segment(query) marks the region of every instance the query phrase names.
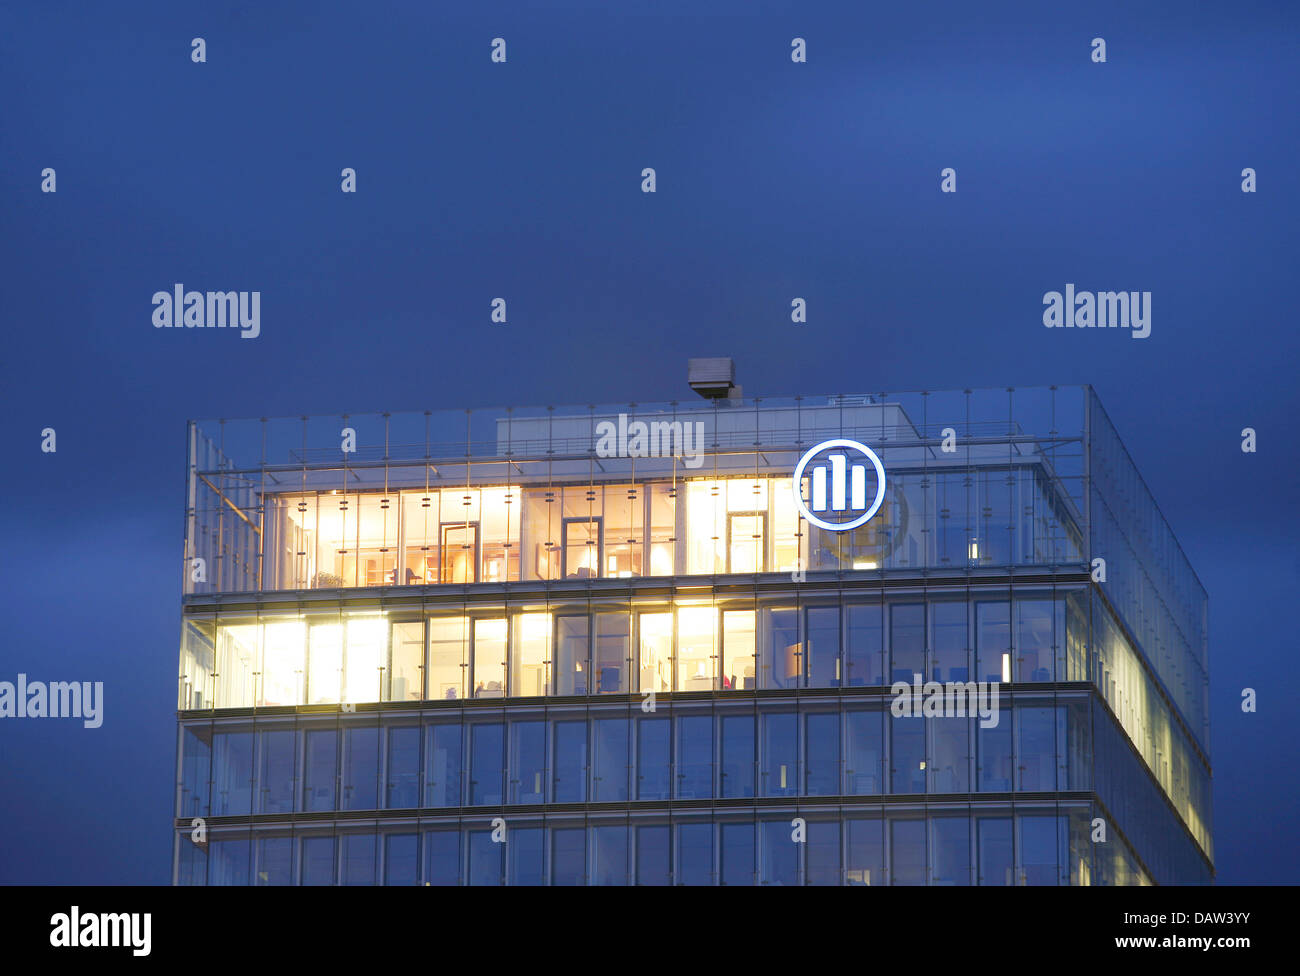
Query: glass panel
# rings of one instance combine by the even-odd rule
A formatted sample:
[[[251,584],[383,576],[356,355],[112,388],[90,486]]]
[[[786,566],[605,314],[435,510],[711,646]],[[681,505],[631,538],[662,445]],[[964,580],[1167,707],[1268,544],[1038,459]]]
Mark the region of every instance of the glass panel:
[[[725,561],[726,505],[721,482],[700,480],[686,484],[687,574],[705,574],[725,572]]]
[[[970,680],[967,626],[968,603],[956,601],[933,602],[930,606],[933,647],[931,659],[931,676],[933,680],[966,682]]]
[[[723,612],[723,669],[721,684],[722,690],[751,690],[756,688],[756,612],[751,610]]]
[[[891,884],[899,886],[926,885],[926,825],[924,820],[918,817],[890,817],[888,822],[890,833]]]
[[[525,509],[523,527],[523,570],[525,579],[559,579],[561,569],[560,530],[557,497],[558,492],[541,489],[534,489],[525,491]]]
[[[895,604],[890,607],[891,630],[890,635],[891,665],[891,682],[903,681],[912,683],[914,674],[925,675],[925,624],[923,604]]]
[[[342,875],[339,883],[346,886],[374,886],[376,877],[376,837],[374,833],[354,834],[350,833],[342,835]]]
[[[838,607],[810,608],[806,610],[806,628],[809,686],[823,688],[840,686],[840,613]]]
[[[678,798],[707,798],[712,796],[713,741],[712,736],[712,717],[708,715],[677,716],[677,752],[676,773]]]
[[[984,727],[982,722],[976,722],[978,789],[982,792],[1009,792],[1012,788],[1011,720],[1004,715],[996,726]]]
[[[677,614],[678,629],[677,652],[677,691],[699,691],[712,690],[716,685],[716,645],[718,613],[714,607],[681,607]]]
[[[309,702],[313,704],[337,703],[342,701],[342,681],[344,629],[342,623],[316,623],[310,627],[308,691]]]
[[[649,576],[667,576],[675,574],[675,555],[676,489],[669,483],[656,483],[647,486],[650,502],[650,512],[651,524],[649,534],[650,559]]]
[[[637,885],[665,886],[671,884],[671,867],[669,842],[670,828],[666,825],[642,825],[636,827],[636,855]]]
[[[436,700],[458,699],[464,697],[465,645],[468,634],[468,619],[458,617],[434,617],[428,621],[430,638],[429,657],[429,698]]]
[[[762,654],[763,688],[794,688],[799,686],[803,670],[803,648],[799,636],[799,612],[793,609],[763,609],[759,617],[763,622],[762,635],[763,647]]]
[[[743,823],[722,823],[720,829],[720,884],[753,886],[755,870],[755,825],[751,822]]]
[[[1018,881],[1020,885],[1049,886],[1058,885],[1058,818],[1054,815],[1017,815],[1018,860],[1020,868]]]
[[[463,584],[477,582],[477,557],[478,525],[446,525],[442,527],[441,544],[441,582]]]
[[[461,864],[460,853],[460,831],[456,829],[434,829],[425,831],[423,837],[423,881],[431,885],[459,885]]]
[[[1011,652],[1010,627],[1010,610],[1008,602],[977,602],[976,607],[976,646],[978,661],[976,670],[980,680],[991,682],[1009,682],[1011,678],[1010,656]]]
[[[965,886],[970,884],[970,817],[964,816],[936,816],[930,820],[930,855],[932,864],[931,885]]]
[[[597,826],[593,828],[593,852],[595,860],[593,884],[605,886],[625,886],[628,882],[628,828],[624,823],[619,825]]]
[[[814,796],[840,795],[840,721],[838,713],[810,713],[805,716],[806,746],[805,795]]]
[[[415,725],[407,725],[388,728],[386,807],[405,809],[419,806],[420,741],[421,729]]]
[[[343,809],[350,810],[374,809],[378,807],[377,797],[379,758],[379,730],[374,727],[345,727],[343,733]]]
[[[217,732],[214,737],[213,756],[213,779],[212,816],[231,816],[246,815],[252,812],[252,800],[254,784],[254,737],[251,731]]]
[[[891,732],[891,792],[897,794],[924,793],[926,783],[925,760],[925,732],[926,720],[922,718],[891,716],[890,724]]]
[[[640,681],[639,690],[643,693],[649,691],[668,691],[672,686],[672,639],[673,617],[672,613],[641,613],[639,617]]]
[[[545,850],[546,846],[546,830],[540,827],[515,827],[509,829],[506,842],[508,867],[508,883],[512,885],[529,886],[541,886],[546,884]]]
[[[518,532],[520,492],[518,488],[495,487],[480,490],[482,545],[482,579],[489,582],[497,582],[519,579],[519,547],[513,538]]]
[[[772,479],[772,510],[773,566],[777,572],[791,572],[801,567],[807,570],[806,544],[802,563],[800,553],[802,519],[798,516],[793,497],[792,479]]]
[[[461,805],[461,787],[462,773],[461,746],[462,736],[460,723],[430,725],[427,730],[428,744],[426,756],[426,805],[434,807],[457,806]]]
[[[423,699],[424,631],[423,621],[393,623],[391,627],[391,642],[390,659],[385,700],[392,701],[418,701]]]
[[[638,799],[665,799],[669,798],[670,766],[670,720],[666,718],[640,718],[638,722],[637,761]]]
[[[644,512],[644,499],[641,490],[631,485],[608,485],[605,489],[606,500],[605,515],[604,575],[613,578],[624,578],[642,575],[642,547]]]
[[[397,506],[395,496],[364,493],[356,496],[359,516],[357,562],[357,586],[382,586],[396,584],[397,540]]]
[[[1012,822],[1010,817],[977,817],[976,822],[979,873],[976,883],[980,885],[1011,886],[1013,881],[1012,834]]]
[[[1017,599],[1015,604],[1017,619],[1016,642],[1016,680],[1024,682],[1045,682],[1054,680],[1053,673],[1056,643],[1059,638],[1054,628],[1058,609],[1063,613],[1063,604],[1051,599]]]
[[[470,830],[467,839],[469,860],[468,871],[468,884],[472,886],[500,886],[504,879],[504,849],[509,845],[492,841],[492,830]]]
[[[337,760],[338,734],[335,729],[308,729],[304,737],[304,795],[303,809],[307,811],[325,811],[337,809],[336,794],[338,773]]]
[[[596,615],[597,632],[593,672],[596,692],[600,694],[626,693],[630,691],[629,676],[631,649],[631,616],[625,613],[601,613]]]
[[[391,833],[384,835],[384,884],[388,886],[410,886],[418,883],[418,835],[412,832],[399,834]]]
[[[580,828],[556,828],[552,832],[552,885],[559,886],[586,885],[586,829]]]
[[[546,722],[541,720],[531,721],[510,722],[509,803],[536,804],[545,802],[546,768]],[[511,835],[511,844],[517,835]]]
[[[677,860],[676,881],[677,885],[706,886],[714,885],[713,832],[713,823],[680,823],[677,828]]]
[[[288,727],[271,730],[265,729],[259,732],[259,784],[257,804],[257,812],[264,814],[288,813],[293,811],[296,788],[295,764],[296,736],[294,730]]]
[[[798,884],[798,844],[792,840],[792,828],[789,821],[765,821],[760,824],[761,842],[761,864],[760,883],[764,885],[775,885],[792,886]]]
[[[882,607],[878,605],[850,605],[845,608],[846,620],[845,673],[847,686],[877,686],[885,684],[883,660],[883,616]]]
[[[555,671],[557,695],[588,695],[589,655],[589,621],[587,615],[556,617],[556,638]]]
[[[178,806],[178,816],[192,818],[198,816],[209,816],[209,787],[212,733],[211,726],[186,726],[182,733],[182,766],[180,800]]]
[[[553,789],[553,801],[558,803],[571,802],[586,802],[587,762],[587,724],[585,720],[571,721],[558,721],[554,723],[554,761],[555,777]]]
[[[587,578],[601,576],[600,569],[602,553],[600,545],[602,521],[598,519],[566,519],[563,526],[564,540],[564,574],[566,578]]]
[[[629,789],[629,721],[626,717],[597,719],[593,721],[593,760],[592,799],[596,802],[626,801],[630,798]]]
[[[331,886],[335,884],[335,839],[331,836],[308,836],[301,839],[300,860],[302,873],[301,884],[305,886]]]
[[[762,751],[760,784],[762,796],[792,796],[797,794],[799,782],[798,769],[798,721],[794,712],[770,713],[762,714]]]
[[[732,573],[760,573],[766,571],[766,514],[761,514],[728,515],[729,561],[728,571]]]
[[[288,836],[264,836],[257,839],[257,866],[254,884],[261,886],[284,886],[293,885],[294,881],[293,868],[293,838]]]
[[[405,536],[405,554],[403,580],[406,585],[436,584],[440,581],[439,534],[439,505],[440,493],[436,491],[416,491],[403,493]]]
[[[517,614],[514,621],[514,649],[511,656],[511,693],[516,696],[538,697],[548,693],[548,664],[550,653],[552,618],[549,613],[538,612]]]
[[[970,720],[966,718],[950,717],[945,718],[938,717],[924,720],[929,727],[932,739],[930,752],[926,767],[929,793],[965,793],[969,791],[969,736]]]
[[[884,749],[883,712],[879,709],[852,709],[845,712],[847,726],[846,735],[845,792],[850,795],[868,795],[884,793]]]
[[[505,689],[507,623],[505,618],[474,619],[473,662],[474,666],[475,698],[493,698],[504,697]]]
[[[300,620],[265,622],[262,627],[263,650],[262,683],[259,705],[295,705],[304,703],[305,675],[306,624]]]
[[[475,723],[470,725],[470,805],[498,805],[502,803],[504,731],[500,723]]]
[[[839,885],[841,881],[841,840],[840,823],[836,821],[828,822],[809,821],[807,825],[806,856],[806,885]]]
[[[741,715],[726,715],[721,718],[722,753],[721,794],[724,798],[751,797],[755,795],[755,718],[753,714]]]
[[[846,820],[847,843],[846,860],[846,882],[850,885],[879,885],[884,883],[883,866],[884,849],[883,838],[883,821],[877,815],[869,818],[853,818]]]
[[[1056,709],[1052,707],[1031,707],[1017,705],[1014,715],[1017,732],[1016,757],[1016,789],[1024,791],[1039,791],[1050,792],[1056,790],[1056,749],[1055,742],[1056,720]]]
[[[343,702],[374,702],[380,700],[383,674],[388,654],[387,641],[387,624],[382,616],[354,617],[348,620],[346,626],[347,643],[345,685]]]

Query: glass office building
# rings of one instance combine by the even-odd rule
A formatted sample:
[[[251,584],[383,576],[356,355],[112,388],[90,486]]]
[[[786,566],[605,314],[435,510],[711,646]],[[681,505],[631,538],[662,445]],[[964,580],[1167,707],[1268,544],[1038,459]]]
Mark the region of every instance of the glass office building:
[[[1091,388],[1031,389],[756,398],[723,395],[669,402],[196,422],[188,430],[173,877],[176,884],[1140,884],[1212,882],[1206,594]],[[999,706],[996,725],[970,713],[898,714],[896,681],[989,689]],[[883,469],[830,467],[796,470],[804,456],[839,438],[870,447]],[[856,505],[879,493],[874,515],[848,531],[808,514]]]

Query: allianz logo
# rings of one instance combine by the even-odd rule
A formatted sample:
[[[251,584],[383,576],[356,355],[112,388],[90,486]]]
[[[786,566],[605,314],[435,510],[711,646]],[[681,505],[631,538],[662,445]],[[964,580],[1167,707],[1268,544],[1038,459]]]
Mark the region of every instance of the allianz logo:
[[[870,520],[880,508],[885,495],[885,472],[880,458],[869,447],[856,441],[841,438],[824,441],[805,452],[795,467],[793,478],[793,493],[797,510],[810,523],[826,530],[838,532],[851,530]],[[869,471],[875,483],[873,492],[868,493]],[[805,497],[805,481],[809,497]]]

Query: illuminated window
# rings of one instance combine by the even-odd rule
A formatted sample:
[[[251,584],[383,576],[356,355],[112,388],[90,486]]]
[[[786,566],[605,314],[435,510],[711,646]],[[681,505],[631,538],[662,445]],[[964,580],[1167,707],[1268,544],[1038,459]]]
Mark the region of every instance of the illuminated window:
[[[620,613],[601,613],[596,615],[597,628],[593,669],[594,692],[600,694],[622,693],[631,690],[628,681],[631,650],[631,614]]]
[[[482,568],[479,578],[487,583],[519,579],[520,548],[518,544],[520,509],[520,490],[516,488],[483,488],[480,493],[481,500]]]
[[[712,690],[716,684],[716,648],[718,613],[715,607],[680,607],[677,614],[677,677],[676,688],[680,691],[695,691]]]
[[[345,683],[342,702],[374,702],[381,700],[381,687],[387,654],[387,621],[382,615],[348,618],[346,629]]]
[[[801,567],[801,533],[804,524],[798,515],[793,498],[792,479],[773,479],[771,486],[773,519],[771,528],[773,557],[772,563],[775,570],[781,572],[791,572]],[[805,557],[803,568],[807,568]]]
[[[342,676],[344,631],[341,622],[312,623],[309,633],[309,652],[308,701],[313,704],[337,703],[342,701]]]
[[[468,622],[466,618],[456,617],[434,617],[429,620],[429,674],[428,693],[430,698],[435,700],[464,698],[465,645],[468,637]]]
[[[267,621],[262,626],[263,652],[261,705],[295,705],[304,703],[306,626],[302,620]]]
[[[755,671],[756,661],[756,637],[755,612],[751,610],[725,611],[723,615],[723,665],[721,684],[722,690],[749,690],[756,687]]]
[[[650,503],[650,518],[649,539],[650,563],[648,574],[654,576],[666,576],[675,574],[675,537],[677,494],[679,490],[670,483],[658,482],[646,486]]]
[[[473,624],[473,677],[475,698],[505,697],[507,623],[505,618],[487,619],[474,619]]]
[[[552,621],[551,614],[543,612],[520,613],[514,620],[513,648],[511,655],[511,694],[518,696],[542,696],[548,693],[548,674]]]
[[[671,613],[641,613],[638,618],[639,632],[639,645],[640,691],[668,691],[672,686],[672,635],[673,617]]]
[[[423,621],[392,623],[390,659],[385,700],[394,701],[417,701],[423,699],[424,633]]]
[[[725,482],[711,481],[694,481],[686,484],[686,520],[687,548],[686,573],[694,575],[704,575],[725,572],[726,514]]]
[[[405,544],[402,583],[406,585],[437,584],[440,580],[440,511],[441,493],[436,490],[404,492],[402,497]]]
[[[577,616],[559,616],[556,620],[555,653],[556,695],[584,695],[589,693],[588,681],[590,669],[589,654],[589,624],[587,615]]]

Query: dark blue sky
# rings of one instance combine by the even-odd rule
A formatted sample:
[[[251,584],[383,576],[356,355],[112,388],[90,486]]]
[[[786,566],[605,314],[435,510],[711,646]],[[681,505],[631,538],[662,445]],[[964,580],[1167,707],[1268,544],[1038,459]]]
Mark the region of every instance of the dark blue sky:
[[[0,675],[106,681],[105,725],[6,720],[0,730],[0,882],[165,883],[169,877],[186,418],[646,400],[683,396],[689,355],[733,355],[747,395],[1093,383],[1210,594],[1216,858],[1220,882],[1300,882],[1294,596],[1298,584],[1295,301],[1300,10],[1294,3],[861,4],[620,2],[440,4],[8,4],[0,9],[0,293],[3,466]],[[250,342],[226,331],[154,330],[150,296],[174,285],[262,292],[262,336]],[[1073,281],[1080,289],[1152,291],[1152,336],[1042,328],[1042,295]],[[489,323],[489,301],[507,298],[509,324]],[[789,322],[792,297],[808,300],[808,325]],[[1258,429],[1258,454],[1239,451],[1242,427]],[[941,168],[957,169],[958,193],[939,193]],[[1239,710],[1245,686],[1260,690],[1258,714]],[[342,167],[356,168],[359,193],[340,193]],[[40,453],[40,430],[57,428],[58,453]],[[808,64],[789,61],[794,36],[808,39]],[[639,192],[644,166],[657,168],[658,193]],[[1256,168],[1260,191],[1242,194],[1240,171]],[[189,60],[194,36],[207,39],[207,64]],[[1089,60],[1094,36],[1107,39],[1107,64]],[[495,36],[507,40],[507,64],[488,60]],[[40,192],[43,168],[57,170],[57,193]]]

